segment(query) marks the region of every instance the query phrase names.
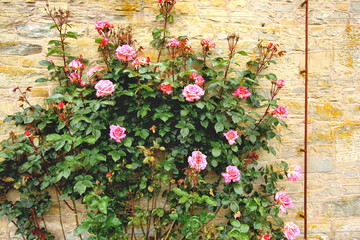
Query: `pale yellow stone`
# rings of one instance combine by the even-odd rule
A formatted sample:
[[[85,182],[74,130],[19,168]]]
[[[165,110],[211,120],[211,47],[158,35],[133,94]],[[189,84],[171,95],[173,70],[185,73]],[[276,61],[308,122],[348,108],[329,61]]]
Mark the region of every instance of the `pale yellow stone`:
[[[344,11],[348,11],[349,9],[349,4],[347,3],[337,3],[336,5],[336,9]]]

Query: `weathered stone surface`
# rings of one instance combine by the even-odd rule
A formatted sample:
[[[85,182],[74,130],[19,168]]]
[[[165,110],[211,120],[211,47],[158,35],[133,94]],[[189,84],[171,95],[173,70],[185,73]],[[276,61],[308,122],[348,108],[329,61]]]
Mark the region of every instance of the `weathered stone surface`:
[[[42,46],[40,45],[28,43],[22,43],[18,42],[20,43],[0,43],[0,54],[20,55],[22,56],[26,55],[37,54],[42,52]]]
[[[51,37],[53,34],[53,30],[49,29],[48,27],[41,25],[35,25],[23,24],[25,25],[20,25],[16,26],[16,27],[18,34],[25,37],[34,38]]]
[[[333,169],[333,163],[334,161],[332,157],[328,156],[321,157],[317,156],[315,158],[315,156],[309,158],[308,162],[309,168],[308,166],[309,172],[309,173],[324,172],[331,172]]]

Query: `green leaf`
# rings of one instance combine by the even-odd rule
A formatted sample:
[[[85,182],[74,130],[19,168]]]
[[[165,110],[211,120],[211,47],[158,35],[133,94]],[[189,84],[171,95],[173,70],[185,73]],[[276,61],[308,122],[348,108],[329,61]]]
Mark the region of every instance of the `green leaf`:
[[[212,206],[216,206],[216,202],[213,198],[209,197],[207,198],[205,198],[205,202],[210,205]]]
[[[107,212],[108,202],[103,200],[102,201],[98,203],[98,207],[99,211],[105,214],[107,214]]]
[[[216,132],[218,132],[216,133],[220,132],[224,130],[224,126],[223,123],[219,122],[218,121],[215,125],[215,127],[214,127]]]
[[[234,186],[234,190],[238,195],[242,195],[243,189],[243,187],[241,183],[237,182]]]
[[[90,219],[85,219],[75,230],[75,234],[81,234],[87,232],[89,230],[91,222]]]
[[[241,224],[240,228],[240,232],[245,233],[247,233],[249,230],[249,226],[246,224]]]
[[[212,149],[212,155],[215,157],[217,157],[221,155],[221,149],[216,147]]]
[[[152,213],[153,216],[158,215],[159,217],[163,217],[164,215],[164,209],[162,208],[159,208],[155,209]]]
[[[253,143],[257,142],[256,141],[256,136],[254,135],[249,135],[249,140]]]
[[[80,194],[81,195],[86,191],[86,187],[83,181],[80,181],[76,183],[74,187],[74,190]]]
[[[88,143],[91,144],[95,144],[96,140],[94,136],[88,136],[84,138],[83,141]]]
[[[230,209],[235,213],[237,213],[239,210],[239,205],[234,201],[232,201],[230,205]]]
[[[239,221],[235,219],[231,219],[230,222],[232,226],[237,227],[237,228],[241,226],[240,222]]]
[[[189,129],[187,128],[182,128],[180,131],[181,136],[185,138],[185,137],[189,135]]]

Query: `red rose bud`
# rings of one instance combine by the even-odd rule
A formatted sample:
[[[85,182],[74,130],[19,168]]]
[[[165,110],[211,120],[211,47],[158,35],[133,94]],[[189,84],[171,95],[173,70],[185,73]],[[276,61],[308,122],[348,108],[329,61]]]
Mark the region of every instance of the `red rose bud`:
[[[63,108],[64,106],[64,104],[61,100],[58,105],[59,108]]]
[[[25,133],[27,137],[31,136],[31,133],[29,129],[26,129]]]
[[[112,176],[111,172],[108,172],[107,175],[108,178],[111,178]]]

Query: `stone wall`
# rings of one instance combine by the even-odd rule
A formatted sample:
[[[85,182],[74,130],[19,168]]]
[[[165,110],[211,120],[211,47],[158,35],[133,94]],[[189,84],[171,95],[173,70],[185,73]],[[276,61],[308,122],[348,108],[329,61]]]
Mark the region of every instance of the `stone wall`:
[[[309,95],[309,135],[308,232],[309,239],[357,239],[360,233],[360,151],[358,147],[360,139],[360,100],[357,70],[360,64],[360,1],[346,0],[310,0],[309,41],[310,50]],[[176,14],[175,23],[171,25],[170,30],[174,35],[187,35],[197,47],[201,38],[212,38],[217,44],[217,54],[225,54],[226,34],[234,31],[240,34],[239,48],[250,52],[261,38],[281,44],[287,54],[270,70],[286,81],[286,86],[280,95],[282,104],[290,110],[287,130],[279,129],[284,139],[284,143],[274,143],[279,153],[277,157],[262,155],[263,161],[285,160],[290,163],[303,163],[303,155],[299,150],[303,148],[304,110],[304,76],[300,74],[304,67],[304,22],[305,10],[300,6],[303,0],[178,0],[175,9]],[[15,87],[34,86],[30,97],[32,101],[41,104],[54,88],[52,84],[34,84],[34,80],[45,75],[47,71],[36,62],[45,58],[47,47],[47,42],[55,37],[54,32],[45,27],[50,22],[44,11],[45,1],[27,0],[0,0],[0,112],[0,120],[4,119],[7,115],[21,110],[17,104],[17,95],[11,90]],[[136,37],[144,48],[149,48],[152,28],[161,23],[154,21],[157,10],[157,0],[58,0],[49,2],[50,6],[69,8],[72,12],[73,30],[80,34],[80,40],[71,45],[71,52],[75,55],[81,54],[85,57],[91,59],[98,57],[94,38],[98,35],[93,26],[97,20],[106,19],[117,25],[132,25]],[[282,182],[282,185],[293,199],[295,207],[286,218],[294,222],[303,228],[303,220],[299,217],[303,211],[303,183]],[[3,219],[0,223],[0,239],[17,239],[13,235],[15,227]],[[59,229],[59,224],[57,216],[58,206],[54,203],[54,210],[45,218],[51,229]],[[5,138],[13,127],[0,121],[0,136]],[[65,227],[67,232],[75,227],[75,219],[68,218]],[[63,213],[71,215],[64,207]],[[155,52],[147,51],[151,56]],[[18,133],[23,130],[15,129]]]

